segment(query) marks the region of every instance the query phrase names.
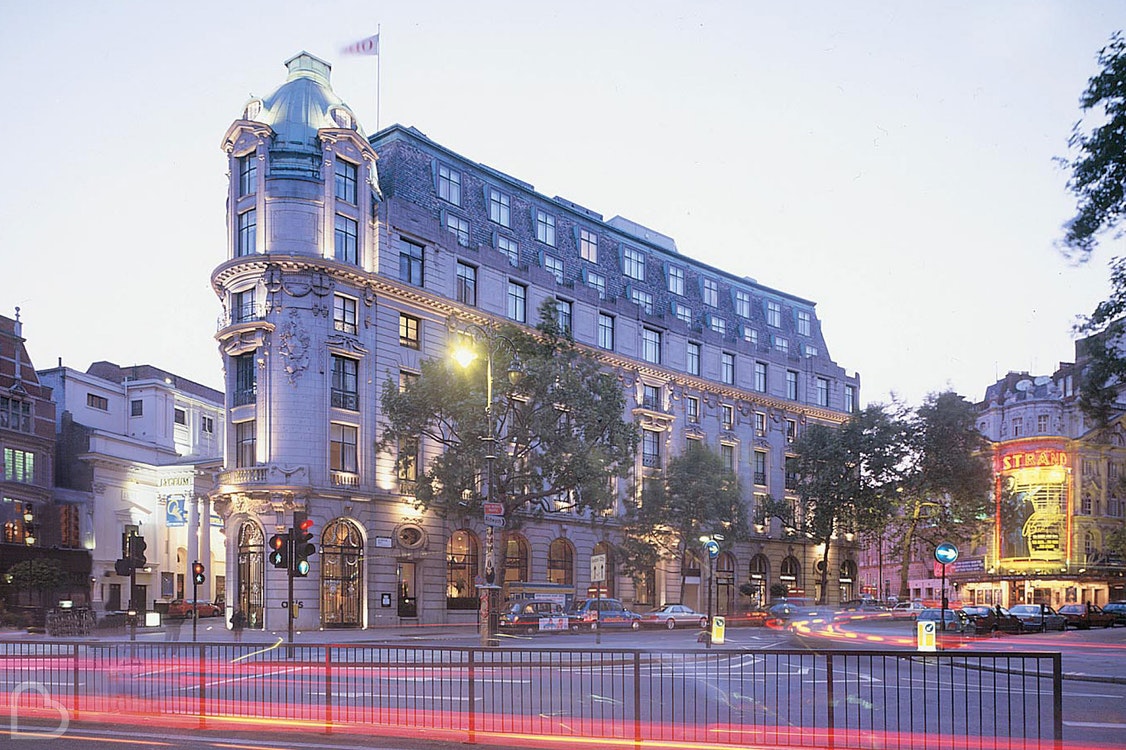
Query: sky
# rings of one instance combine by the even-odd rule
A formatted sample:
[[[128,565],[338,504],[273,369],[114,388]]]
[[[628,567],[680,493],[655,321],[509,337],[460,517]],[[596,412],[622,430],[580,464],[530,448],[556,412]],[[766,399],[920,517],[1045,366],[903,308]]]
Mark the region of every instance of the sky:
[[[220,308],[209,275],[225,257],[226,159],[219,142],[250,96],[267,95],[285,80],[284,61],[303,49],[332,63],[332,85],[369,134],[392,123],[413,126],[462,155],[609,216],[621,215],[674,238],[682,254],[817,303],[828,352],[848,373],[860,373],[862,402],[921,402],[928,394],[953,389],[974,402],[1008,370],[1047,374],[1074,357],[1073,324],[1109,294],[1108,263],[1123,243],[1110,237],[1087,264],[1077,265],[1059,253],[1061,227],[1076,211],[1063,166],[1080,94],[1097,70],[1097,52],[1126,21],[1126,1],[824,2],[570,0],[567,4],[496,0],[393,3],[293,0],[176,3],[0,0],[0,65],[7,104],[0,111],[0,141],[6,144],[0,183],[0,314],[12,318],[17,306],[35,367],[150,364],[219,389],[222,367],[214,336]],[[380,31],[381,57],[344,56],[341,48]]]

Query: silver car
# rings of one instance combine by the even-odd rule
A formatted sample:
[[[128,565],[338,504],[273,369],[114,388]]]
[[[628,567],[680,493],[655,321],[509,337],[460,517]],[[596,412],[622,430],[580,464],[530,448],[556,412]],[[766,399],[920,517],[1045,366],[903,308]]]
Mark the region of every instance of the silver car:
[[[668,629],[675,629],[678,625],[687,626],[707,627],[708,617],[683,604],[666,604],[658,609],[642,614],[641,624],[651,627],[664,627]]]
[[[1021,620],[1026,630],[1045,631],[1066,631],[1067,618],[1053,610],[1049,605],[1039,604],[1019,604],[1010,607],[1009,612]]]

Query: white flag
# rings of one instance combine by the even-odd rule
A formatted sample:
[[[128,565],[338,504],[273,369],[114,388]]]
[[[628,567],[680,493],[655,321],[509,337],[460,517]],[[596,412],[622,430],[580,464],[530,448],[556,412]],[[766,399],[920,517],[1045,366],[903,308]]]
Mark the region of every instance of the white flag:
[[[375,55],[379,55],[379,34],[377,34],[349,45],[342,49],[342,54]]]

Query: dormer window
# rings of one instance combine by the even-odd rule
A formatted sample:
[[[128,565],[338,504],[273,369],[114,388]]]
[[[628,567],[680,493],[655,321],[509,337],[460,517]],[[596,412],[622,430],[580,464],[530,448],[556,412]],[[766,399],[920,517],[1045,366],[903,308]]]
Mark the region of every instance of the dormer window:
[[[339,128],[348,129],[352,129],[354,126],[354,120],[349,112],[341,108],[333,108],[330,113],[330,116],[333,121]]]

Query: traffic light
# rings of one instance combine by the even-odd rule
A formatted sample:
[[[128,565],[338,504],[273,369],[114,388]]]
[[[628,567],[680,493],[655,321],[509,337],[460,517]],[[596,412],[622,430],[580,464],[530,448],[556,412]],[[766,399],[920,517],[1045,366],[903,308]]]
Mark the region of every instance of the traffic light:
[[[294,559],[293,570],[295,576],[304,577],[308,575],[310,568],[308,557],[316,553],[316,548],[312,541],[313,536],[311,529],[314,523],[312,519],[307,518],[306,512],[296,511],[294,515],[294,520],[292,532],[293,536],[293,555]]]
[[[202,585],[205,581],[205,567],[203,563],[197,561],[192,564],[193,582],[197,585]]]
[[[269,546],[270,550],[268,558],[270,563],[276,568],[288,568],[289,556],[289,534],[275,534],[269,540]]]
[[[147,544],[143,536],[133,535],[129,537],[129,548],[128,557],[133,568],[142,568],[148,563],[144,553],[147,549]]]
[[[132,573],[133,569],[130,563],[130,559],[122,558],[115,561],[114,568],[117,575],[125,577],[129,577]]]

